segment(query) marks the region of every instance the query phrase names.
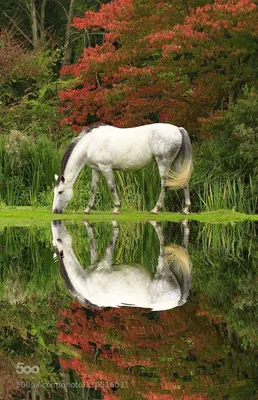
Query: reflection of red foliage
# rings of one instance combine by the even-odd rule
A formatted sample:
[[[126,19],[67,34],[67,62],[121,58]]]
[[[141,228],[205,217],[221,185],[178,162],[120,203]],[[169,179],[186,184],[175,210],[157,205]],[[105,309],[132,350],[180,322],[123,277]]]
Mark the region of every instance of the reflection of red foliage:
[[[160,395],[162,394],[157,395],[150,393],[148,393],[146,399],[149,400],[178,400],[178,396],[175,397],[170,395]],[[206,396],[198,395],[181,395],[180,398],[180,400],[206,400],[207,398]]]
[[[67,357],[60,360],[62,367],[66,369],[73,369],[81,378],[83,384],[97,388],[101,381],[105,383],[102,392],[105,400],[119,398],[119,393],[126,391],[138,393],[138,398],[155,399],[177,399],[194,400],[207,400],[210,387],[215,394],[217,385],[216,378],[213,374],[202,374],[200,368],[209,369],[211,365],[227,357],[227,347],[222,345],[215,327],[211,325],[208,319],[199,312],[193,302],[189,302],[182,307],[158,313],[146,313],[139,309],[128,308],[106,309],[93,313],[82,308],[78,303],[72,304],[70,310],[60,311],[59,332],[58,340],[72,348],[72,354],[76,351],[78,357]],[[116,392],[112,392],[110,386],[115,383],[119,383],[120,389]],[[234,380],[234,372],[229,368],[228,374]]]
[[[189,7],[175,0],[169,1],[164,0],[160,1],[136,2],[132,0],[116,0],[103,5],[98,12],[87,11],[83,18],[74,18],[73,25],[76,29],[105,30],[103,45],[85,48],[78,63],[64,67],[62,74],[69,73],[80,78],[79,88],[59,93],[63,103],[62,109],[66,112],[63,122],[76,128],[87,123],[92,118],[119,126],[126,126],[152,122],[170,122],[188,127],[192,125],[196,126],[199,118],[208,118],[216,108],[227,107],[230,95],[237,92],[241,86],[240,81],[253,83],[249,70],[245,71],[241,66],[247,62],[252,63],[253,51],[246,44],[246,36],[255,42],[257,33],[258,7],[253,0],[216,0],[201,7],[194,0]]]

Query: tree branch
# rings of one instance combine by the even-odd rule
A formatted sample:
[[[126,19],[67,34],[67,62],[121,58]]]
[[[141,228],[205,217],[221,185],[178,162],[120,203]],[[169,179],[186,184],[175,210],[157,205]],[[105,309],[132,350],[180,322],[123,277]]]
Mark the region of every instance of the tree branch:
[[[42,0],[42,2],[40,12],[40,34],[42,40],[43,38],[45,27],[45,13],[47,0]]]
[[[65,14],[67,18],[67,20],[69,20],[69,16],[67,11],[64,6],[59,0],[55,0],[62,8],[65,13]]]
[[[23,32],[12,18],[13,17],[10,17],[4,10],[4,14],[13,24],[22,35],[24,37],[28,40],[29,44],[30,42],[33,47],[33,41]]]
[[[70,49],[71,29],[71,24],[73,16],[74,7],[75,3],[76,0],[70,0],[69,10],[68,12],[65,37],[64,50],[64,54],[62,63],[62,67],[68,63],[70,58]]]

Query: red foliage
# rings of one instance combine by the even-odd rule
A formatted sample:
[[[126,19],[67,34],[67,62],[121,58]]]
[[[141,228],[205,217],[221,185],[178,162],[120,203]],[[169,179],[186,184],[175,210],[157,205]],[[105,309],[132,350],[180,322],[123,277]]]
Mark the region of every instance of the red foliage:
[[[0,83],[7,82],[11,79],[23,78],[32,76],[37,73],[37,67],[30,62],[33,53],[26,50],[21,42],[15,38],[12,32],[6,29],[0,30]]]
[[[153,0],[146,2],[139,2],[131,0],[114,0],[113,2],[103,5],[98,12],[87,11],[83,18],[74,18],[73,26],[79,29],[89,29],[93,31],[101,29],[105,31],[103,44],[85,49],[78,63],[65,67],[61,73],[81,77],[79,88],[59,94],[63,102],[62,110],[65,114],[62,123],[69,124],[74,127],[88,124],[91,120],[123,126],[132,126],[152,122],[169,122],[195,129],[200,118],[207,118],[216,107],[227,106],[229,96],[236,95],[244,83],[253,82],[255,72],[242,68],[248,61],[251,65],[255,56],[254,48],[248,43],[258,36],[257,24],[258,14],[258,6],[252,0],[217,0],[201,7],[195,6],[194,1],[191,8],[183,10],[178,2],[165,0],[157,2]]]

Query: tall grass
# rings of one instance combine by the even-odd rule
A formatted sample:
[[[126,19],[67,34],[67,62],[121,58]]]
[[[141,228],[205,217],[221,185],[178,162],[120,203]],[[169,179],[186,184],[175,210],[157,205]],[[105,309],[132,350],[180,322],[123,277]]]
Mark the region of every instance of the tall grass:
[[[200,204],[199,206],[201,210],[207,211],[211,211],[223,209],[227,209],[250,214],[254,214],[257,209],[257,191],[253,176],[247,178],[234,176],[232,177],[228,176],[228,177],[217,179],[205,179],[202,185],[198,184],[196,191]]]
[[[1,137],[0,142],[0,201],[9,206],[15,206],[28,205],[35,206],[49,203],[48,194],[51,190],[54,180],[54,172],[58,171],[60,155],[59,155],[55,144],[46,137],[41,137],[34,139],[28,138],[17,132],[9,137]]]

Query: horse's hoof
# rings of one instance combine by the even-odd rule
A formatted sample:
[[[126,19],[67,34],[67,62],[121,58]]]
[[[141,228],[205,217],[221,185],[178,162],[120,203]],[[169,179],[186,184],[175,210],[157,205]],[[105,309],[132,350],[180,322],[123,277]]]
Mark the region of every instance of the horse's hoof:
[[[88,220],[84,220],[83,223],[86,227],[91,228],[92,228],[92,226],[89,222]]]
[[[182,212],[183,215],[188,215],[191,213],[187,210],[185,208]]]
[[[158,210],[154,209],[149,212],[155,215],[157,215],[159,213]]]
[[[149,220],[148,222],[155,228],[157,228],[158,225],[156,220]]]
[[[86,208],[84,211],[85,214],[90,214],[91,209],[90,208]]]
[[[119,209],[117,208],[115,208],[112,213],[114,215],[119,215]]]

